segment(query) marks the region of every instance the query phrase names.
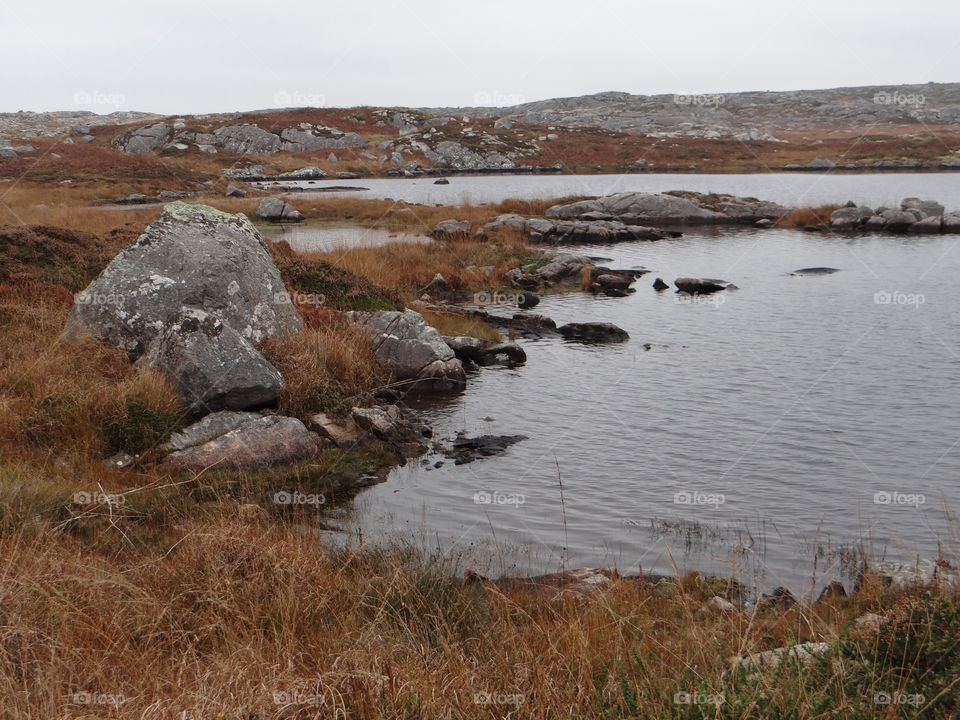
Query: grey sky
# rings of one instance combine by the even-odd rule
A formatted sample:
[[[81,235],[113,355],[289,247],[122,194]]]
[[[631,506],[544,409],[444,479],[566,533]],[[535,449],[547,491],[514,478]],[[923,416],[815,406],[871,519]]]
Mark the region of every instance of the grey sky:
[[[166,0],[162,3],[0,0],[1,58],[0,111],[77,109],[201,113],[296,105],[362,105],[454,106],[504,104],[615,89],[640,94],[810,88],[960,81],[960,3],[954,0],[848,2],[844,0],[655,2],[598,0],[504,1],[383,0],[379,2],[225,2],[221,0]]]

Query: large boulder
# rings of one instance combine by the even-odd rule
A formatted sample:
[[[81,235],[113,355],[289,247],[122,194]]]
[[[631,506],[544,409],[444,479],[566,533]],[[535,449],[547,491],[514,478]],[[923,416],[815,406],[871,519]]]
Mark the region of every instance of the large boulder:
[[[943,217],[945,210],[943,205],[935,201],[916,198],[905,198],[901,204],[901,209],[905,211],[914,211],[919,212],[921,220],[926,218],[935,217]]]
[[[349,319],[362,325],[369,331],[377,362],[396,379],[419,381],[439,389],[464,387],[466,378],[463,365],[436,329],[429,325],[419,313],[411,310],[402,311],[352,312],[345,314]]]
[[[119,253],[87,289],[78,294],[63,335],[72,340],[88,334],[125,350],[133,361],[143,354],[151,343],[186,306],[212,313],[254,344],[271,337],[285,338],[302,329],[302,318],[290,302],[284,283],[260,234],[243,214],[231,215],[203,205],[192,205],[177,201],[165,206],[159,218],[133,243]]]
[[[168,142],[172,134],[171,128],[163,122],[136,129],[122,140],[120,144],[121,149],[128,153],[143,154],[159,148]]]
[[[725,217],[722,213],[702,207],[699,203],[687,198],[668,194],[661,194],[636,192],[625,193],[563,205],[553,206],[546,211],[546,217],[557,219],[576,219],[587,213],[604,213],[613,216],[630,215],[646,221],[711,222],[723,221]]]
[[[167,447],[172,450],[161,463],[161,470],[169,472],[200,472],[206,470],[252,470],[278,464],[287,464],[311,458],[323,447],[323,441],[295,418],[249,413],[222,412],[211,415],[171,438]]]
[[[691,278],[677,278],[674,283],[679,292],[690,294],[710,294],[727,289],[727,284],[712,279],[700,278]]]
[[[276,400],[284,386],[281,375],[241,334],[214,315],[198,309],[189,308],[183,310],[153,341],[137,363],[139,367],[156,367],[169,377],[187,412],[191,414],[205,414],[217,411],[262,407]]]
[[[304,219],[303,215],[291,205],[279,198],[273,197],[269,197],[263,199],[259,205],[256,213],[259,218],[272,222],[282,223],[283,222],[299,222]]]
[[[221,127],[214,131],[214,144],[230,152],[245,154],[271,154],[280,150],[282,142],[279,136],[264,130],[255,124],[238,125]]]
[[[470,222],[465,220],[448,219],[439,222],[430,234],[432,238],[441,239],[449,239],[464,238],[468,237],[472,226]]]
[[[943,216],[942,228],[942,232],[947,233],[960,233],[960,214],[952,214]]]
[[[858,228],[869,219],[875,215],[873,209],[867,207],[846,206],[833,211],[830,216],[830,224],[833,229],[853,229]]]
[[[608,343],[625,342],[630,338],[627,331],[611,323],[605,322],[588,322],[586,323],[571,323],[558,328],[558,332],[567,340],[589,343]]]
[[[938,215],[930,215],[910,225],[907,229],[908,232],[915,233],[937,233],[941,232],[942,226],[942,217]]]
[[[919,212],[915,212],[892,209],[886,209],[881,214],[884,220],[884,229],[895,231],[902,231],[908,228],[919,219]]]

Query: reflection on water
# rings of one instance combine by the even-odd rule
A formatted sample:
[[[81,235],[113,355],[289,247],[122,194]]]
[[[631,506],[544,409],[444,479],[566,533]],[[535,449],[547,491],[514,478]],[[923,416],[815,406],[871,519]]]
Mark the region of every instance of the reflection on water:
[[[352,197],[385,198],[412,203],[428,204],[497,203],[509,198],[528,199],[557,198],[576,196],[600,196],[623,192],[664,192],[678,189],[708,193],[725,193],[768,200],[791,206],[817,206],[850,200],[867,205],[898,205],[905,197],[920,197],[938,200],[950,210],[960,208],[960,173],[924,173],[828,174],[771,172],[738,175],[676,174],[579,175],[533,176],[517,175],[453,176],[449,185],[435,185],[433,178],[371,178],[363,180],[367,190],[348,193]],[[284,183],[307,191],[337,184],[336,180],[318,181],[309,186],[304,183]]]
[[[610,298],[581,293],[545,296],[537,310],[558,321],[610,321],[630,331],[631,341],[615,346],[583,346],[549,338],[521,341],[529,359],[523,368],[485,368],[472,375],[466,392],[427,409],[438,438],[452,438],[456,433],[529,435],[503,454],[466,465],[434,467],[437,455],[395,470],[387,482],[361,493],[345,526],[369,540],[402,538],[453,554],[482,571],[546,572],[560,567],[616,565],[622,572],[696,570],[726,574],[733,569],[764,588],[784,584],[801,592],[832,578],[847,579],[857,553],[903,559],[957,553],[957,527],[946,520],[945,508],[956,508],[960,499],[960,418],[956,377],[960,367],[960,305],[954,284],[960,267],[957,237],[840,237],[780,230],[731,229],[689,232],[682,240],[567,249],[612,258],[611,267],[651,267],[629,298]],[[682,276],[719,277],[740,286],[720,303],[682,303],[673,292],[657,293],[649,286],[658,275],[669,281]],[[523,494],[523,505],[475,504],[477,492]],[[794,277],[789,272],[814,265],[842,269],[829,276]]]

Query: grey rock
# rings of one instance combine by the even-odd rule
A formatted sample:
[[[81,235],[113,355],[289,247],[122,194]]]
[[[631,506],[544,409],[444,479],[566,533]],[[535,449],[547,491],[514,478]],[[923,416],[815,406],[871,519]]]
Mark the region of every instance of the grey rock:
[[[931,217],[943,217],[945,209],[944,206],[935,201],[929,200],[922,200],[918,198],[905,198],[901,204],[901,209],[905,211],[919,211],[921,220]]]
[[[327,158],[329,162],[335,163],[339,162],[339,158],[338,157],[335,153],[331,152],[328,156],[328,158]]]
[[[960,586],[960,572],[947,567],[941,567],[933,560],[926,558],[922,558],[913,563],[882,562],[872,568],[881,580],[896,590],[908,590],[918,587],[924,587],[929,586],[936,582],[943,586],[955,588]]]
[[[905,230],[919,219],[912,212],[893,209],[887,209],[881,215],[884,219],[884,228],[888,230]]]
[[[511,169],[516,167],[516,163],[507,156],[497,151],[480,152],[465,147],[459,143],[452,141],[441,141],[434,149],[427,148],[424,155],[438,167],[450,167],[458,169]]]
[[[310,418],[310,429],[315,432],[321,437],[331,442],[341,449],[348,449],[356,445],[361,437],[361,432],[352,418],[341,424],[325,413],[317,413]]]
[[[907,231],[911,233],[940,233],[942,228],[942,217],[938,215],[933,215],[917,221],[907,227]]]
[[[282,142],[279,136],[264,130],[254,123],[241,125],[226,126],[216,129],[213,134],[216,140],[214,144],[221,148],[230,152],[242,154],[271,154],[280,150]]]
[[[943,219],[942,230],[945,233],[960,233],[960,215],[954,214],[949,215],[945,215]]]
[[[160,469],[167,472],[193,473],[209,470],[252,470],[273,465],[292,463],[314,457],[323,445],[318,435],[311,432],[297,419],[279,416],[257,416],[235,425],[229,431],[202,444],[194,445],[172,452],[163,459]]]
[[[873,215],[872,211],[868,213],[857,207],[848,207],[846,206],[833,211],[830,216],[830,224],[833,229],[852,229],[859,228],[859,226]]]
[[[677,278],[674,283],[678,291],[689,294],[710,294],[727,289],[727,284],[710,279],[704,278]]]
[[[234,185],[230,184],[227,188],[225,195],[229,197],[243,197],[247,194],[244,190]]]
[[[704,609],[711,613],[728,614],[734,614],[739,612],[739,608],[728,600],[720,596],[714,596],[704,604]]]
[[[818,642],[809,642],[789,647],[778,648],[737,658],[732,661],[732,669],[750,672],[776,668],[786,661],[793,661],[808,667],[813,663],[817,656],[823,655],[829,652],[830,647],[828,643]]]
[[[885,223],[884,218],[880,215],[873,215],[864,223],[864,227],[869,230],[880,230],[884,227]]]
[[[571,323],[558,328],[558,332],[567,340],[573,340],[586,343],[603,343],[624,342],[629,339],[629,335],[626,331],[611,323],[601,322],[589,322],[585,323]]]
[[[262,417],[260,413],[233,411],[220,411],[208,415],[201,420],[191,425],[180,432],[172,434],[165,447],[166,451],[176,451],[202,445],[235,429],[247,423]]]
[[[123,151],[134,154],[143,154],[154,150],[164,145],[169,141],[172,134],[171,128],[162,122],[136,129],[121,140],[120,146]]]
[[[302,214],[291,205],[279,198],[272,197],[262,199],[255,214],[260,218],[272,222],[282,223],[283,222],[299,222],[304,219]]]
[[[494,122],[494,129],[501,130],[508,130],[512,129],[513,125],[512,121],[509,118],[503,117]]]
[[[552,206],[545,213],[548,218],[563,219],[577,218],[586,213],[593,212],[601,212],[616,216],[628,214],[649,220],[666,221],[720,221],[725,217],[719,212],[706,209],[689,199],[666,194],[642,193],[622,193],[616,195],[564,205]]]
[[[669,285],[660,278],[656,278],[653,284],[653,288],[658,291],[661,292],[665,290],[669,289]]]
[[[169,378],[188,414],[203,415],[221,410],[239,410],[264,406],[275,401],[284,387],[280,373],[238,332],[215,316],[198,309],[185,309],[155,338],[137,362],[137,366],[158,368]]]
[[[791,275],[800,276],[816,276],[833,274],[840,271],[839,269],[828,267],[810,267],[796,270],[791,273]]]
[[[315,166],[310,166],[278,175],[276,179],[293,180],[301,180],[322,179],[327,177],[327,173],[321,169]]]
[[[431,236],[435,238],[450,238],[467,237],[471,230],[472,226],[469,221],[464,221],[452,219],[448,220],[444,220],[438,223],[431,233]]]
[[[836,167],[836,163],[832,161],[824,156],[817,156],[803,167],[810,169],[819,169],[828,170]]]
[[[462,364],[455,356],[453,350],[443,342],[442,337],[436,329],[427,324],[421,315],[411,310],[402,311],[350,312],[344,315],[351,320],[364,326],[369,331],[378,363],[396,379],[420,381],[427,385],[440,389],[459,388],[465,385],[466,377]]]
[[[84,291],[78,294],[63,336],[73,340],[87,334],[125,350],[131,358],[136,360],[184,307],[197,308],[216,315],[254,344],[270,337],[285,338],[300,331],[303,321],[289,300],[282,279],[258,231],[243,214],[230,215],[206,206],[174,202],[165,206],[160,216],[136,241],[124,249]]]

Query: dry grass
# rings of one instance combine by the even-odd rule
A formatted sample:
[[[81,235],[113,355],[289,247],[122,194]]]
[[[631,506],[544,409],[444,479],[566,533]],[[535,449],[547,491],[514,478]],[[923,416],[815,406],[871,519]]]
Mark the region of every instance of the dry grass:
[[[791,228],[804,226],[809,227],[815,227],[829,225],[830,216],[833,212],[841,207],[840,205],[825,205],[814,208],[810,207],[794,209],[778,221],[778,225]]]

